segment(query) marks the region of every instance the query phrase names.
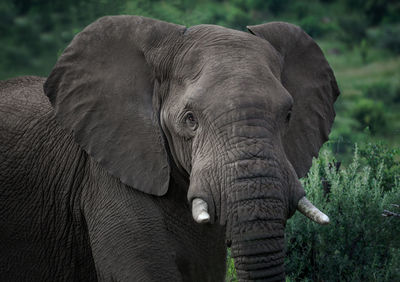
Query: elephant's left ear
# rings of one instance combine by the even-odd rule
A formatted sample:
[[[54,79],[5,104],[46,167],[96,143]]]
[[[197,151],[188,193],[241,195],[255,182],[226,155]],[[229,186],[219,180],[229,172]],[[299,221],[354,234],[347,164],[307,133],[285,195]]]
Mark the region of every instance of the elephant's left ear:
[[[247,27],[251,33],[268,41],[281,55],[282,61],[281,83],[292,96],[294,103],[289,128],[283,141],[284,149],[298,176],[302,177],[306,175],[312,163],[312,157],[317,156],[321,146],[328,138],[335,115],[334,103],[340,93],[333,73],[321,50],[311,37],[300,28],[291,24],[280,22],[274,22],[260,25]]]

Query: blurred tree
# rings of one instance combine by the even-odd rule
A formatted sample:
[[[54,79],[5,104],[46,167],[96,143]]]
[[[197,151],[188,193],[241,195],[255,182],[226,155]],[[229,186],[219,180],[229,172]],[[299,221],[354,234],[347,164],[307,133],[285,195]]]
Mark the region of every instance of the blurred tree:
[[[385,109],[383,103],[379,101],[363,98],[358,101],[351,113],[354,118],[359,122],[361,130],[368,127],[373,136],[379,132],[384,132],[386,128],[387,123],[385,115]]]
[[[365,14],[367,21],[370,25],[376,25],[382,22],[382,21],[388,13],[388,11],[391,11],[399,9],[399,2],[396,0],[356,0],[348,1],[344,0],[345,5],[353,11],[359,12],[360,11]],[[396,21],[400,21],[398,17]]]

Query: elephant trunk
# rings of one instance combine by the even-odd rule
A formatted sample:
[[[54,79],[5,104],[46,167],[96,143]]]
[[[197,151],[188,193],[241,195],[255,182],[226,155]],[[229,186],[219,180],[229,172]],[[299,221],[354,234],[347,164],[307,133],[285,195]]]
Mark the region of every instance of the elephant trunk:
[[[277,232],[274,234],[263,234],[265,237],[255,240],[251,240],[247,241],[243,239],[239,241],[233,240],[231,248],[231,254],[234,259],[238,278],[241,281],[255,280],[270,281],[281,281],[285,279],[284,264],[284,259],[285,255],[284,250],[284,236],[283,232]]]
[[[252,120],[247,122],[243,121],[238,125],[230,129],[225,135],[229,137],[229,147],[221,158],[214,158],[219,154],[212,154],[211,158],[201,151],[195,153],[196,157],[192,167],[188,198],[192,205],[192,214],[195,221],[199,223],[213,223],[218,219],[220,224],[226,225],[226,236],[227,242],[231,242],[231,254],[234,259],[238,277],[242,281],[254,280],[271,281],[284,280],[285,275],[284,270],[284,230],[287,219],[296,211],[300,199],[302,204],[298,209],[309,217],[321,223],[328,222],[327,217],[314,207],[304,198],[305,192],[297,178],[296,172],[287,160],[279,139],[279,135],[272,135],[265,127],[266,122],[261,126],[256,126]],[[219,146],[209,146],[209,148],[216,148]]]
[[[285,255],[284,248],[284,218],[278,218],[279,216],[273,209],[281,209],[280,204],[274,200],[267,200],[253,199],[247,204],[237,207],[237,211],[234,212],[234,218],[230,224],[231,228],[230,232],[231,240],[231,254],[234,259],[238,277],[240,281],[256,280],[269,281],[284,280],[285,275],[284,270],[284,259]],[[245,217],[243,213],[247,214]]]
[[[290,214],[289,209],[288,189],[289,182],[282,166],[277,158],[264,156],[260,158],[236,162],[235,167],[238,168],[228,195],[227,235],[231,242],[231,254],[234,259],[238,277],[242,281],[252,280],[275,281],[283,281],[285,276],[284,269],[284,229],[286,220]]]

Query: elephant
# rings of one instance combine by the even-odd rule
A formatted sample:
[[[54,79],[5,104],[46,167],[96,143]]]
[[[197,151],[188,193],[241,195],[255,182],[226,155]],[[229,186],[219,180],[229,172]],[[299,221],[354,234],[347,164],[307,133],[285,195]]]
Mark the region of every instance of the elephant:
[[[32,76],[18,77],[0,82],[0,211],[0,281],[221,281],[225,279],[227,246],[232,254],[239,281],[273,281],[285,279],[284,261],[285,251],[284,233],[286,221],[298,210],[319,224],[329,224],[329,218],[309,201],[299,179],[306,175],[321,146],[328,138],[335,115],[334,104],[339,94],[334,74],[318,45],[299,27],[285,22],[273,22],[247,27],[249,33],[214,25],[183,26],[140,16],[121,15],[102,17],[77,34],[61,55],[47,78]]]

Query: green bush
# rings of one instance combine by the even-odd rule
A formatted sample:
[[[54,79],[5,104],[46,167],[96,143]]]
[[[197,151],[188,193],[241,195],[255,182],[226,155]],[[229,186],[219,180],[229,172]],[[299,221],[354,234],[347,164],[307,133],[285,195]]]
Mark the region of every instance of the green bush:
[[[0,78],[2,79],[22,75],[47,75],[55,63],[60,51],[64,49],[70,41],[74,35],[87,25],[103,15],[110,14],[114,14],[120,11],[123,4],[123,0],[119,0],[113,1],[107,0],[96,3],[92,1],[19,1],[2,1],[0,4]]]
[[[236,271],[233,258],[230,257],[230,249],[228,249],[227,256],[226,274],[226,278],[225,279],[226,282],[234,282],[238,281],[237,278]]]
[[[378,44],[381,47],[387,49],[392,52],[396,54],[400,54],[400,24],[396,25],[390,25],[384,26],[381,32],[379,33]]]
[[[343,1],[347,6],[349,8],[355,12],[364,14],[366,17],[366,22],[370,25],[377,25],[388,16],[393,16],[392,13],[398,10],[398,5],[397,1],[389,0],[353,0],[351,1]],[[398,22],[398,13],[396,19]]]
[[[397,92],[396,94],[396,89],[390,84],[386,82],[378,82],[373,84],[366,86],[363,92],[364,92],[366,97],[376,101],[382,101],[386,104],[390,105],[396,98]]]
[[[330,216],[331,222],[329,226],[319,226],[298,213],[288,222],[286,230],[287,250],[286,270],[290,280],[301,281],[307,280],[320,281],[400,281],[400,225],[399,218],[380,216],[383,210],[389,208],[390,204],[400,203],[400,183],[396,181],[392,183],[390,188],[384,186],[385,171],[391,164],[385,164],[385,158],[393,160],[391,156],[381,154],[372,160],[370,154],[359,155],[356,149],[353,161],[347,168],[341,168],[338,172],[329,165],[336,160],[328,150],[321,153],[319,159],[314,161],[307,179],[303,181],[308,198]],[[322,184],[322,179],[327,179],[330,184],[330,191],[328,195],[324,195]],[[373,167],[360,165],[364,162],[373,164]]]
[[[362,129],[368,128],[372,135],[376,135],[377,133],[381,133],[385,131],[387,124],[385,113],[385,108],[383,102],[364,98],[360,98],[351,111],[351,115],[354,119],[358,121],[359,125],[359,130],[364,130]]]
[[[321,21],[319,17],[311,16],[307,16],[300,21],[300,26],[312,37],[319,37],[323,34],[323,30],[321,26]]]
[[[368,26],[366,21],[364,17],[360,15],[353,15],[349,16],[339,17],[338,23],[340,30],[338,33],[338,39],[345,43],[350,47],[357,45],[359,45],[362,40],[366,37],[366,31]]]
[[[302,180],[307,196],[316,206],[329,215],[331,222],[328,226],[321,226],[311,221],[297,212],[287,223],[286,232],[287,257],[286,264],[287,281],[400,281],[400,218],[394,217],[382,217],[382,212],[386,209],[396,209],[390,204],[400,204],[400,165],[398,151],[385,148],[382,144],[366,144],[359,151],[356,146],[352,162],[346,167],[342,166],[339,170],[333,169],[336,161],[331,151],[324,148],[320,154],[319,158],[314,160],[307,178]],[[228,252],[226,281],[237,281],[233,264]],[[329,182],[329,191],[324,190],[323,181]],[[399,214],[400,210],[392,210]]]
[[[400,183],[400,162],[395,158],[399,158],[400,151],[397,149],[389,148],[385,146],[384,146],[382,142],[376,144],[372,143],[365,144],[360,147],[360,155],[362,159],[363,164],[369,166],[371,169],[372,175],[375,175],[380,172],[382,177],[381,184],[383,191],[390,191],[395,183]]]
[[[337,27],[333,22],[327,21],[318,16],[309,15],[301,19],[299,24],[311,37],[318,38],[326,36],[326,35],[337,31]]]

